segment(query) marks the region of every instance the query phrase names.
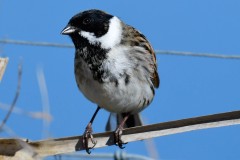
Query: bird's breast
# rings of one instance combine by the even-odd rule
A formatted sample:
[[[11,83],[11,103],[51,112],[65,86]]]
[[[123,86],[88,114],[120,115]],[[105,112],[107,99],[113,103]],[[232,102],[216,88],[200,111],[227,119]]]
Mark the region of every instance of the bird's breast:
[[[137,64],[133,62],[126,56],[124,51],[120,49],[115,50],[111,50],[107,55],[105,60],[101,62],[100,66],[95,70],[90,67],[93,67],[82,58],[75,58],[75,75],[78,86],[81,91],[88,99],[102,107],[111,112],[121,113],[126,112],[138,112],[145,108],[152,101],[154,94],[151,82],[150,81],[150,77],[148,78],[142,75],[141,69],[136,68]]]

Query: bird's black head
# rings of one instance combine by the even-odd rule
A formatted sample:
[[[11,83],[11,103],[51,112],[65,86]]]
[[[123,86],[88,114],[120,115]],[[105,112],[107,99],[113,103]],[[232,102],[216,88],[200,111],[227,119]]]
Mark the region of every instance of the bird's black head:
[[[93,33],[95,37],[100,37],[107,33],[109,26],[109,21],[113,16],[102,11],[93,9],[94,10],[89,10],[81,12],[72,17],[69,22],[67,26],[63,29],[61,33],[65,35],[70,35],[70,36],[81,31],[90,32],[88,33]]]

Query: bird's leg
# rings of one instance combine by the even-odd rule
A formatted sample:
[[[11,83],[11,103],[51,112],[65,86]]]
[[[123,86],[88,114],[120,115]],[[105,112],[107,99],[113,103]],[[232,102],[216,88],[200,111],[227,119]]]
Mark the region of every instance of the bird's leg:
[[[121,138],[124,125],[127,120],[128,119],[130,114],[128,113],[127,113],[121,122],[116,130],[115,129],[114,136],[114,140],[115,144],[119,146],[119,148],[124,149],[122,148],[126,148],[122,145],[127,144],[123,142]]]
[[[83,139],[82,143],[83,141],[83,146],[84,146],[87,153],[89,154],[91,153],[90,149],[94,148],[95,144],[96,146],[97,141],[94,140],[92,133],[93,132],[92,128],[92,124],[98,112],[101,108],[98,106],[90,121],[87,126],[83,135]],[[88,140],[90,139],[93,145],[93,147],[89,147],[88,144]]]

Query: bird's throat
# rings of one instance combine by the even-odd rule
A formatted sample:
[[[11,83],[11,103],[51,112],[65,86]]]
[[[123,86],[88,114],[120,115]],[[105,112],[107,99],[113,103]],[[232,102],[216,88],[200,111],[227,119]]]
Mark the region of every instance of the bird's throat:
[[[94,44],[89,43],[87,39],[82,37],[79,34],[78,37],[71,37],[75,46],[76,51],[75,54],[75,61],[78,61],[78,59],[83,59],[84,61],[88,66],[92,73],[94,79],[100,82],[103,82],[104,74],[105,71],[104,70],[102,66],[102,65],[104,61],[107,57],[107,53],[109,50],[101,48],[101,46],[97,44],[92,45]]]

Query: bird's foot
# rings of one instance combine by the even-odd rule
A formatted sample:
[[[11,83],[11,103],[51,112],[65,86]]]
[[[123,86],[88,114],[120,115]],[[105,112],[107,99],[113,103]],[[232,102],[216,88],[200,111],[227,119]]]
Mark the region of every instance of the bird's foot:
[[[117,146],[121,149],[124,149],[126,147],[124,145],[128,143],[124,143],[121,138],[122,137],[122,133],[123,129],[124,128],[120,127],[118,128],[117,128],[114,134],[114,141]]]
[[[84,146],[87,153],[90,154],[91,152],[90,150],[94,148],[97,143],[98,142],[94,140],[92,133],[92,126],[90,125],[89,124],[86,128],[86,129],[83,135],[83,146]],[[92,147],[89,147],[89,139],[90,139],[93,145]]]

